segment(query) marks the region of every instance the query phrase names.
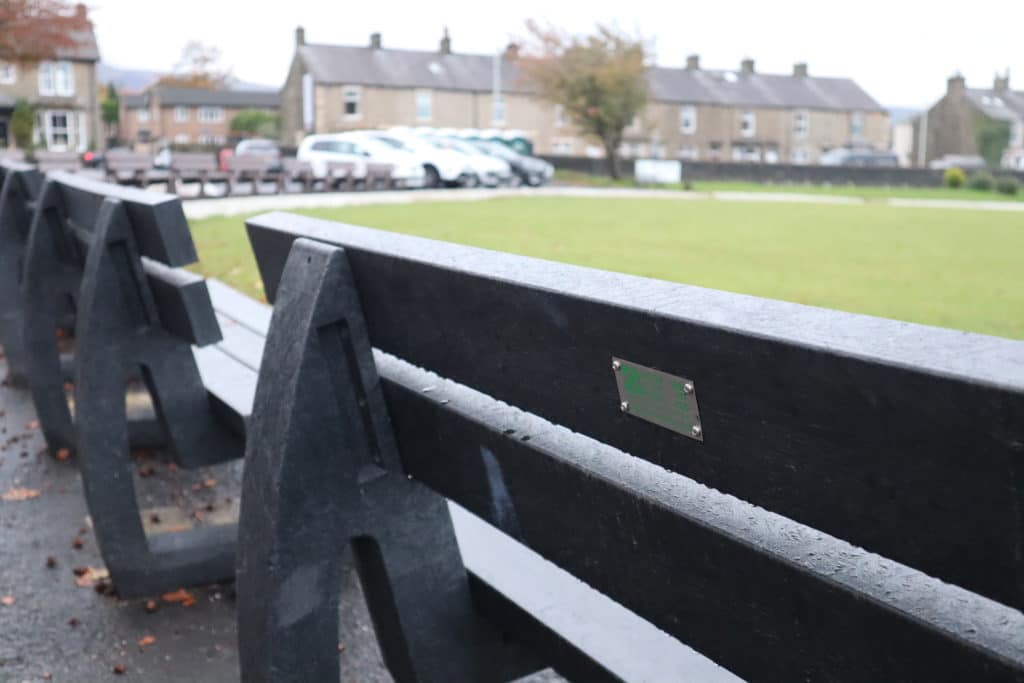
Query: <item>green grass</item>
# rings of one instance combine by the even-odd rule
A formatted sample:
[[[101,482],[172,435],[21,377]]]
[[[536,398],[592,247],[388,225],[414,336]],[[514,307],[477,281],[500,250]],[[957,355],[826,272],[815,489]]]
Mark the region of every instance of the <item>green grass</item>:
[[[719,192],[717,191],[815,194],[858,197],[871,201],[895,198],[918,199],[948,199],[976,201],[1024,202],[1024,192],[1019,192],[1015,195],[1000,194],[992,190],[987,191],[964,188],[953,189],[944,187],[924,188],[889,186],[877,187],[846,185],[772,184],[718,181],[695,181],[690,188],[696,192]],[[556,181],[564,184],[581,185],[596,187],[623,187],[634,188],[638,185],[631,179],[614,181],[607,177],[590,175],[578,172],[559,170],[556,174]],[[659,186],[668,189],[684,189],[681,184]]]
[[[1024,340],[1024,214],[983,211],[894,208],[878,204],[858,206],[695,201],[552,198],[523,198],[485,201],[354,207],[307,211],[310,215],[515,253],[760,296]],[[203,272],[257,295],[260,283],[240,218],[215,218],[193,222]]]

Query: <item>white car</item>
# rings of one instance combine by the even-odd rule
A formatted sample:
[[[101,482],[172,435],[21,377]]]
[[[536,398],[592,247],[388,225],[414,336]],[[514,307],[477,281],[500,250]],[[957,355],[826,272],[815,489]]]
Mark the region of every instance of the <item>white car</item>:
[[[451,186],[468,184],[475,174],[471,161],[466,155],[455,150],[436,145],[413,133],[400,129],[393,129],[386,131],[368,131],[367,134],[384,143],[399,149],[404,149],[417,156],[425,170],[425,186],[430,187]]]
[[[335,135],[338,140],[351,143],[359,154],[365,155],[369,161],[390,164],[392,168],[392,179],[397,187],[416,188],[423,187],[426,181],[426,173],[421,158],[410,150],[403,147],[398,147],[376,138],[371,131],[352,131]]]
[[[364,180],[366,176],[366,164],[369,155],[364,153],[352,141],[339,138],[337,134],[320,134],[306,136],[299,145],[297,152],[297,160],[310,163],[314,177],[321,179],[326,179],[328,175],[328,162],[347,162],[353,165],[352,177],[357,180]]]
[[[444,149],[451,149],[466,155],[479,184],[491,187],[511,184],[513,174],[510,165],[500,158],[489,156],[467,142],[459,139],[434,135],[423,135],[425,139]]]

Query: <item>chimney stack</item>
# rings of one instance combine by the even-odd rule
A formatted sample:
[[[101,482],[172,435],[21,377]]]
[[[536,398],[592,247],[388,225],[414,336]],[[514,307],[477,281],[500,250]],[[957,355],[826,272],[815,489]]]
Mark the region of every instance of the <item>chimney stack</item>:
[[[687,57],[686,62],[686,69],[691,71],[695,71],[700,69],[700,56],[696,54],[692,54]]]
[[[380,49],[382,45],[382,36],[380,32],[375,32],[370,34],[370,47],[373,49]]]
[[[451,41],[449,33],[447,26],[445,26],[443,31],[443,35],[441,40],[439,50],[442,55],[451,54]]]
[[[996,75],[994,79],[993,90],[1000,93],[1006,93],[1009,89],[1009,69],[1002,76]]]
[[[519,44],[513,42],[509,42],[506,47],[504,54],[504,59],[510,61],[514,61],[518,59],[519,55],[520,48]]]
[[[79,3],[75,5],[75,15],[76,19],[83,21],[87,20],[87,16],[88,12],[87,6],[83,3]]]
[[[754,60],[750,58],[746,58],[741,61],[741,72],[748,75],[754,73]]]
[[[808,77],[808,66],[806,62],[802,62],[794,64],[793,71],[793,75],[796,77]]]
[[[305,34],[303,26],[298,26],[295,30],[295,42],[296,46],[300,46],[305,45]]]
[[[958,72],[947,80],[947,94],[954,95],[952,94],[962,95],[966,89],[964,77]]]

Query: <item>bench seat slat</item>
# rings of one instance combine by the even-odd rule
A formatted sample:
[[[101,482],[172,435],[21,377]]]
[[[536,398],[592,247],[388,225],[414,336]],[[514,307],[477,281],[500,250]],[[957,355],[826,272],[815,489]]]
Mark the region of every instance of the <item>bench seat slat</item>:
[[[268,296],[272,301],[291,244],[297,237],[311,237],[344,247],[355,277],[373,346],[715,488],[1020,609],[1024,605],[1024,347],[1018,342],[755,298],[538,260],[275,212],[246,222]],[[615,356],[694,380],[703,429],[703,443],[622,413],[610,364]]]
[[[214,409],[236,434],[245,436],[245,422],[251,414],[258,374],[253,370],[222,350],[218,345],[204,347],[193,347],[193,352],[203,382],[213,402]]]
[[[241,292],[214,278],[207,278],[206,280],[214,310],[226,316],[265,338],[270,325],[272,310],[270,306],[249,297]]]

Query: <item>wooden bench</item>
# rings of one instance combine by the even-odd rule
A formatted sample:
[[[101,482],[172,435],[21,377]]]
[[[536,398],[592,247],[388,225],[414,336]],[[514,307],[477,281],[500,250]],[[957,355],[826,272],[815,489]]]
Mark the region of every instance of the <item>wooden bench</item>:
[[[303,192],[312,192],[316,180],[313,171],[312,166],[309,162],[303,161],[290,157],[286,157],[281,159],[282,168],[277,177],[278,181],[278,192],[285,193],[288,189],[289,183],[296,182],[300,183]],[[326,182],[324,186],[326,189]]]
[[[355,175],[356,167],[353,162],[333,161],[326,161],[326,175],[324,179],[324,189],[338,189],[350,190],[354,188],[357,182]]]
[[[251,182],[251,194],[260,194],[260,183],[272,179],[269,170],[272,164],[272,160],[266,156],[247,154],[241,155],[229,155],[226,160],[228,176],[228,193],[233,195],[239,182]]]
[[[836,312],[570,266],[284,214],[267,214],[246,223],[267,294],[275,305],[249,428],[239,539],[238,590],[242,674],[245,681],[333,680],[338,676],[338,594],[345,547],[356,557],[386,663],[397,681],[505,680],[545,664],[583,680],[618,680],[595,656],[547,632],[544,614],[526,613],[479,576],[465,576],[444,498],[455,502],[682,642],[750,681],[831,680],[1021,681],[1024,676],[1024,505],[1024,347],[1018,342]]]
[[[82,161],[78,153],[72,151],[64,152],[37,150],[33,154],[38,170],[43,173],[51,171],[69,171],[67,172],[79,171],[83,169]]]
[[[365,189],[369,190],[378,189],[392,189],[394,185],[393,176],[394,165],[385,163],[375,162],[367,162],[366,167],[366,176],[364,184]]]
[[[209,153],[174,152],[172,156],[168,184],[168,192],[177,193],[179,183],[188,182],[197,182],[199,186],[199,197],[206,197],[206,183],[217,183],[227,185],[229,178],[228,174],[220,171],[216,155]]]
[[[24,308],[21,293],[24,254],[35,204],[42,182],[42,175],[31,165],[15,161],[1,161],[0,166],[0,342],[3,346],[8,369],[8,381],[18,386],[26,384],[25,348],[22,336],[22,323],[24,316]]]
[[[143,152],[136,152],[125,150],[110,150],[104,156],[105,180],[120,184],[128,184],[143,187],[156,183],[164,183],[168,181],[169,172],[164,169],[153,169],[153,159],[150,154]]]
[[[51,173],[43,184],[29,233],[25,264],[23,336],[27,346],[27,373],[41,427],[51,449],[69,448],[78,454],[90,514],[105,563],[122,597],[145,595],[180,586],[231,579],[234,569],[235,525],[211,525],[176,533],[145,534],[134,490],[131,446],[150,445],[167,450],[180,467],[193,468],[241,458],[244,450],[245,414],[233,411],[241,377],[250,389],[255,383],[256,372],[240,360],[246,349],[232,343],[237,334],[221,339],[220,324],[229,318],[215,311],[203,279],[180,268],[197,260],[179,197],[112,185],[64,173]],[[65,370],[55,335],[62,314],[73,318],[72,398],[65,396]],[[143,401],[132,400],[133,383],[143,388]]]

